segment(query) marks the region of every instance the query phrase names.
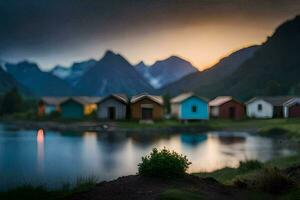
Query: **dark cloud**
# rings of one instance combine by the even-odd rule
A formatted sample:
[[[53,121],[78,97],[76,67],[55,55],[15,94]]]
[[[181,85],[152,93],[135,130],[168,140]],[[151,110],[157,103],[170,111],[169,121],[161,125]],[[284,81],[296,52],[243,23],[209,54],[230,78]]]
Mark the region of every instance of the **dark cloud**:
[[[296,13],[300,11],[300,1],[290,0],[176,0],[85,0],[0,0],[0,58],[13,57],[18,58],[35,55],[44,55],[63,52],[73,48],[79,48],[90,44],[97,41],[101,47],[101,41],[106,41],[118,39],[124,37],[129,37],[144,33],[155,32],[161,30],[169,30],[186,26],[197,23],[219,23],[226,20],[239,21],[248,20],[249,23],[257,24],[257,27],[261,27],[270,20],[279,19],[283,20],[290,13]]]

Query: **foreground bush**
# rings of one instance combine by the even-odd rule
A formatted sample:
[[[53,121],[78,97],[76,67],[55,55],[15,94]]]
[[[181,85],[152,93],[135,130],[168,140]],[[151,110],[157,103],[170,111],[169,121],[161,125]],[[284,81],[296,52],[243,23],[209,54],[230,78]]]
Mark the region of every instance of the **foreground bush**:
[[[158,177],[162,177],[166,178],[183,176],[191,163],[192,162],[189,162],[186,156],[180,155],[177,153],[173,151],[172,152],[166,149],[165,148],[160,151],[158,151],[155,147],[150,154],[149,156],[142,157],[142,163],[138,164],[138,170],[140,175],[145,176]]]

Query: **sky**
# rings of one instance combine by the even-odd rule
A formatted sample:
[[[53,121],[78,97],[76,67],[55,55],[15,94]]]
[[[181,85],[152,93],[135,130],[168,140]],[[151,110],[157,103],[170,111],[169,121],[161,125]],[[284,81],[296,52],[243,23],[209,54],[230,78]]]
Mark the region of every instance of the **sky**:
[[[38,63],[42,69],[47,70],[57,65],[69,66],[73,63],[93,58],[100,59],[107,50],[111,50],[124,56],[130,63],[135,64],[142,61],[149,65],[173,55],[179,56],[189,61],[200,70],[210,67],[224,57],[241,48],[264,42],[274,31],[277,26],[300,13],[300,0],[100,0],[0,0],[0,59],[11,62],[17,62],[25,59]]]

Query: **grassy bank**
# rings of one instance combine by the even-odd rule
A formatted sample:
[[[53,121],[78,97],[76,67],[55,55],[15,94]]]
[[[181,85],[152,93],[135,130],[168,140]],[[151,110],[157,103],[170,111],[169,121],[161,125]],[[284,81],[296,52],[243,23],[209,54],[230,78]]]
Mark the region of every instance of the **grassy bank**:
[[[261,172],[263,168],[274,167],[278,168],[279,169],[283,169],[294,166],[299,165],[300,165],[300,154],[292,156],[286,157],[282,157],[275,159],[269,161],[265,163],[261,163],[260,167],[258,164],[254,165],[248,162],[253,162],[251,161],[241,162],[239,167],[237,168],[230,168],[228,167],[208,173],[204,172],[196,173],[193,174],[200,177],[211,177],[224,184],[229,185],[233,184],[234,181],[238,178],[245,178],[253,176],[253,175]]]
[[[52,200],[63,199],[75,194],[88,191],[92,189],[96,186],[97,182],[97,179],[93,177],[88,177],[86,178],[78,178],[76,183],[75,186],[71,187],[70,184],[65,184],[59,189],[55,189],[51,190],[46,187],[42,185],[38,186],[26,185],[21,186],[4,192],[0,192],[0,199],[7,200],[21,200],[19,199],[26,200]]]
[[[122,128],[138,129],[145,128],[157,128],[178,127],[202,127],[208,130],[217,130],[240,131],[244,131],[257,132],[263,135],[271,135],[284,134],[290,137],[300,137],[300,119],[248,119],[236,121],[237,120],[230,120],[210,119],[212,120],[196,122],[182,123],[176,120],[170,120],[158,121],[153,124],[141,124],[135,121],[124,121],[116,122],[117,127]]]
[[[47,127],[49,129],[55,128],[56,131],[59,127],[63,127],[64,129],[72,129],[81,130],[93,128],[96,130],[101,129],[105,125],[112,128],[112,131],[127,131],[152,130],[171,131],[177,128],[180,130],[207,131],[213,130],[222,131],[220,130],[229,131],[243,131],[259,133],[266,136],[281,135],[286,135],[290,138],[294,138],[300,141],[300,119],[257,119],[233,120],[229,120],[211,119],[207,121],[199,121],[184,123],[182,123],[177,120],[166,120],[156,121],[151,124],[142,124],[137,121],[126,120],[122,121],[115,121],[109,122],[92,119],[78,120],[53,120],[49,119],[41,120],[17,120],[4,118],[1,122],[11,124],[16,126],[16,128],[31,129],[39,128],[43,126]],[[80,129],[76,128],[80,126]]]
[[[271,198],[280,199],[293,200],[300,199],[300,182],[299,177],[300,155],[279,158],[263,163],[256,161],[251,161],[241,162],[239,168],[228,168],[228,167],[208,173],[201,172],[199,173],[194,173],[193,175],[205,178],[213,178],[223,184],[235,187],[245,191],[245,199],[273,199]],[[189,189],[184,190],[175,188],[162,192],[161,199],[186,199],[191,200],[202,199],[206,199],[202,194]],[[297,166],[297,175],[292,175],[288,176],[284,173],[280,173],[292,167]],[[245,184],[250,184],[250,187],[246,191]],[[293,186],[286,186],[289,184],[293,184]],[[269,175],[266,175],[266,171],[268,171]]]

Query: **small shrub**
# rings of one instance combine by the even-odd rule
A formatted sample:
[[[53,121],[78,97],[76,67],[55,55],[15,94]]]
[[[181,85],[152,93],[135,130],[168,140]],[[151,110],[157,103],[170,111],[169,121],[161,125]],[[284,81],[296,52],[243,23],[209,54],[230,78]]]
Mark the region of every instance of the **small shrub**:
[[[261,169],[263,166],[264,165],[260,162],[256,160],[247,160],[245,161],[240,161],[238,170],[241,172],[245,172],[253,170]]]
[[[294,181],[292,180],[286,175],[278,169],[276,168],[271,167],[263,170],[263,172],[257,176],[256,180],[255,181],[255,187],[264,191],[274,193],[279,193],[284,192],[292,188],[296,185]]]
[[[166,149],[165,148],[160,151],[158,151],[155,147],[150,154],[149,156],[142,157],[142,163],[138,164],[138,168],[139,174],[143,176],[160,177],[168,178],[175,177],[183,176],[191,163],[192,162],[189,162],[186,156],[180,155],[177,153],[173,151],[172,152]]]

